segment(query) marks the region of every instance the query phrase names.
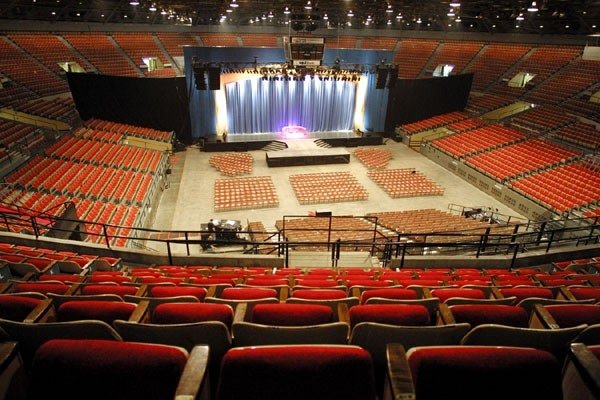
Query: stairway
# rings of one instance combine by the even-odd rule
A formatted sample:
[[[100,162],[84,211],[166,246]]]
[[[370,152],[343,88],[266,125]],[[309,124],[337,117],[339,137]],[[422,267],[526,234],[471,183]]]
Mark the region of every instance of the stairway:
[[[322,139],[318,139],[313,142],[319,147],[324,148],[331,148],[332,146],[328,143]]]
[[[261,149],[268,152],[276,151],[279,151],[287,149],[288,147],[286,143],[281,141],[273,141],[268,144]]]
[[[331,252],[327,251],[289,251],[289,267],[310,268],[327,268],[332,266]],[[340,254],[340,258],[337,263],[337,267],[346,267],[369,268],[379,267],[379,260],[366,251],[342,251]]]

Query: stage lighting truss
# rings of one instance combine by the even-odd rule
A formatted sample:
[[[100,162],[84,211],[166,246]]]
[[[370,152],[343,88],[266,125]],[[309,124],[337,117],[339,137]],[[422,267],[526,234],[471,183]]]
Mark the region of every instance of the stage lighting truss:
[[[372,73],[376,73],[382,68],[391,69],[393,72],[396,67],[389,64],[381,63],[369,65],[365,64],[351,64],[345,65],[337,58],[332,66],[304,67],[292,66],[290,62],[282,63],[271,63],[259,64],[256,60],[253,62],[241,62],[213,63],[202,61],[194,57],[192,61],[192,68],[195,74],[202,74],[210,68],[219,68],[222,74],[244,74],[257,75],[261,80],[280,81],[302,81],[306,79],[317,79],[321,81],[335,81],[358,82],[364,74]]]

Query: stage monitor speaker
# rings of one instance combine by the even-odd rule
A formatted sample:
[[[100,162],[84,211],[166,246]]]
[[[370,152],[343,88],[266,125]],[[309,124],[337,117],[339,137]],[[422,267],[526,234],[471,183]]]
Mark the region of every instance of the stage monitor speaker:
[[[318,217],[331,217],[332,215],[332,211],[328,210],[316,210],[315,212],[315,216]]]
[[[220,77],[221,71],[220,67],[209,67],[208,70],[208,82],[209,90],[220,90]]]
[[[384,68],[378,68],[377,70],[376,85],[376,89],[384,89],[386,85],[386,83],[388,76],[388,69]]]
[[[193,69],[194,73],[194,78],[195,86],[197,90],[207,90],[207,88],[206,77],[204,68],[195,68]]]
[[[389,70],[387,87],[391,89],[392,88],[394,87],[398,78],[398,68],[396,67],[394,68],[390,68]]]

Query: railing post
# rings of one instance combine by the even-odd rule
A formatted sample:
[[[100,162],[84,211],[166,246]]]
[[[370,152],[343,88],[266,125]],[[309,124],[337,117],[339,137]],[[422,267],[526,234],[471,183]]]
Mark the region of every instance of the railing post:
[[[519,245],[520,244],[516,243],[511,262],[510,269],[513,269],[516,261],[517,256],[519,249]]]
[[[595,217],[594,221],[590,230],[590,233],[588,238],[588,242],[593,238],[593,234],[595,230],[598,223],[599,217]]]
[[[482,245],[482,247],[481,251],[485,251],[486,248],[489,241],[489,237],[491,229],[489,226],[486,230],[484,238]]]
[[[539,246],[543,236],[547,222],[548,221],[543,221],[540,227],[540,228],[536,241],[536,245]]]
[[[285,263],[285,267],[288,268],[289,266],[289,239],[286,238],[285,241],[284,247]]]
[[[406,249],[407,243],[403,243],[402,250],[400,266],[400,268],[402,268],[404,267],[404,263],[405,259]]]
[[[546,250],[546,252],[547,254],[550,250],[554,236],[554,235],[556,231],[554,230],[552,230],[550,236]]]
[[[187,256],[190,256],[189,239],[187,230],[184,235],[185,235],[186,246],[186,250]]]
[[[30,218],[32,226],[36,239],[39,237],[39,232],[37,224],[34,216],[31,216]]]
[[[328,237],[327,242],[328,244],[327,247],[329,251],[331,241],[331,237],[332,219],[332,215],[329,216],[328,227]]]
[[[169,265],[173,265],[172,253],[171,250],[170,245],[170,241],[168,240],[166,241],[167,247],[167,252],[169,263]]]
[[[109,249],[111,248],[110,245],[110,241],[108,236],[108,232],[107,229],[106,224],[102,224],[103,232],[106,244]]]

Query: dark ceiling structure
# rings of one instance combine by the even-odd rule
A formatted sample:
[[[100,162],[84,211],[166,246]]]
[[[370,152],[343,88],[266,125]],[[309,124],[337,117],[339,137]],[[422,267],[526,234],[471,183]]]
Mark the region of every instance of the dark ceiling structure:
[[[449,1],[427,0],[193,0],[0,0],[0,20],[5,19],[110,23],[175,24],[190,26],[228,25],[234,27],[253,26],[287,28],[291,31],[308,32],[318,29],[377,29],[509,33],[519,33],[588,35],[600,32],[600,0],[475,0]]]

